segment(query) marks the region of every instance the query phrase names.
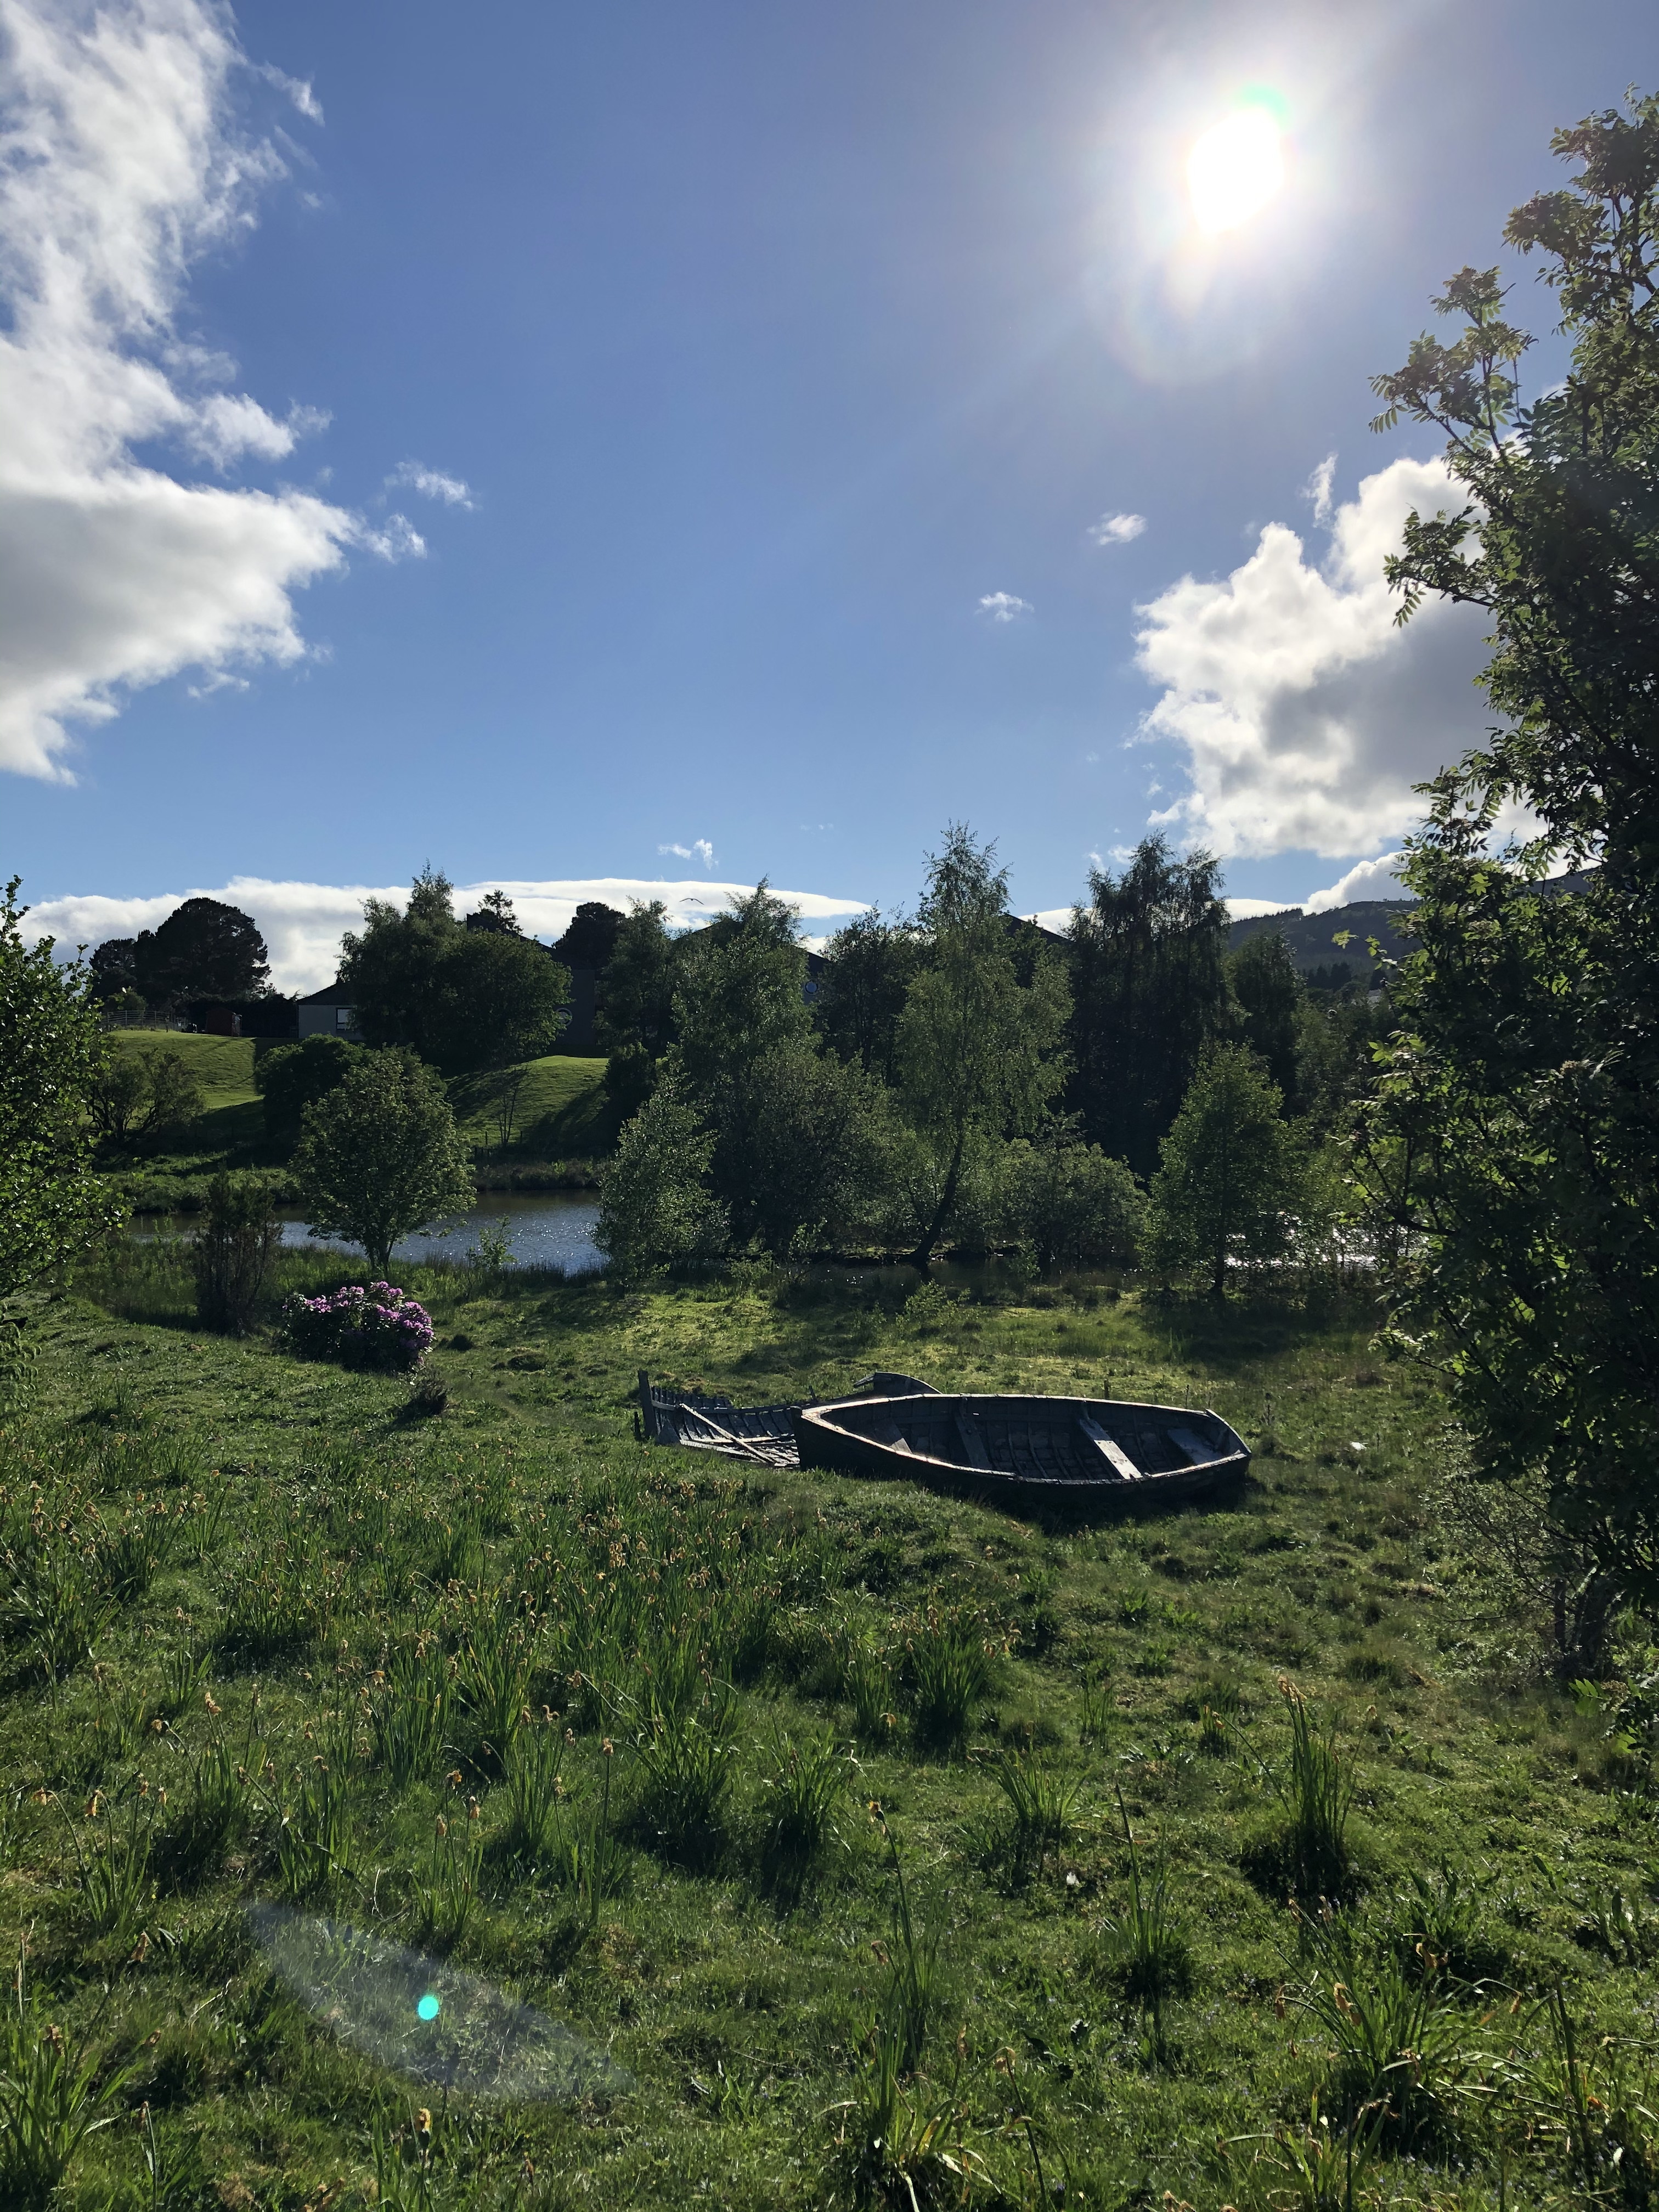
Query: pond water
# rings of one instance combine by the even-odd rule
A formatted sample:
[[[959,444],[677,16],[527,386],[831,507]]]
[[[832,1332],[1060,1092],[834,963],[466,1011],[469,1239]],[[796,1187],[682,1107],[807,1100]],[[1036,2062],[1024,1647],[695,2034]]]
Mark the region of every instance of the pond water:
[[[509,1239],[512,1262],[521,1266],[558,1267],[569,1274],[599,1272],[606,1261],[592,1238],[599,1212],[598,1197],[591,1192],[488,1193],[473,1209],[447,1224],[439,1231],[415,1234],[399,1242],[394,1250],[394,1261],[464,1260],[477,1253],[479,1230],[501,1228]],[[319,1235],[301,1217],[283,1209],[283,1234],[284,1244],[313,1243],[356,1251],[346,1240]]]
[[[480,1229],[502,1229],[508,1239],[512,1263],[522,1266],[557,1267],[571,1276],[599,1272],[606,1261],[592,1238],[599,1212],[598,1198],[592,1192],[489,1193],[473,1209],[444,1224],[439,1231],[416,1234],[398,1242],[393,1261],[465,1260],[477,1252]],[[362,1251],[344,1239],[319,1234],[295,1208],[279,1209],[284,1245],[315,1244],[353,1253],[361,1267]],[[141,1241],[193,1233],[201,1224],[200,1216],[143,1217],[135,1233]]]

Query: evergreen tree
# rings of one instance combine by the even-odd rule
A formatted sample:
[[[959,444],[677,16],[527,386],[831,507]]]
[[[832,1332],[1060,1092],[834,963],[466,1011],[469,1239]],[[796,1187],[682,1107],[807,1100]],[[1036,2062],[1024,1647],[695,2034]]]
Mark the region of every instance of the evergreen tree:
[[[1206,853],[1174,861],[1162,836],[1144,840],[1120,878],[1091,868],[1089,902],[1074,909],[1071,927],[1073,1010],[1068,1039],[1075,1069],[1069,1093],[1089,1139],[1145,1176],[1157,1165],[1159,1141],[1174,1121],[1206,1042],[1227,1032],[1229,1006],[1224,963],[1228,915],[1220,897],[1219,862]]]
[[[1226,963],[1227,978],[1238,1006],[1244,1041],[1261,1059],[1286,1100],[1297,1107],[1303,1102],[1298,1065],[1306,996],[1284,936],[1276,930],[1264,929],[1250,936]]]
[[[1212,1044],[1206,1048],[1174,1124],[1161,1145],[1161,1164],[1151,1184],[1148,1242],[1152,1264],[1166,1272],[1200,1267],[1208,1273],[1212,1295],[1224,1297],[1230,1267],[1282,1258],[1291,1247],[1301,1167],[1277,1086],[1249,1049],[1237,1044]]]

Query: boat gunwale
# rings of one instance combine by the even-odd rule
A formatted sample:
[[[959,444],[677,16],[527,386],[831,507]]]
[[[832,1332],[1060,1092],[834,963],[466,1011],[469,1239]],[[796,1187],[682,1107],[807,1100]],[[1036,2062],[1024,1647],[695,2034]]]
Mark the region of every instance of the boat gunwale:
[[[1137,1413],[1212,1420],[1237,1440],[1237,1449],[1209,1460],[1129,1478],[1116,1475],[1073,1478],[1024,1475],[1009,1469],[978,1468],[860,1434],[829,1418],[843,1409],[876,1409],[915,1403],[915,1394],[821,1401],[804,1405],[793,1419],[798,1444],[806,1427],[879,1458],[884,1478],[926,1480],[923,1471],[935,1472],[981,1493],[1006,1491],[1024,1498],[1124,1502],[1173,1497],[1187,1487],[1200,1492],[1243,1478],[1254,1456],[1243,1437],[1214,1408],[1171,1406],[1149,1401],[1097,1399],[1036,1393],[946,1392],[936,1395],[956,1405],[990,1404],[1000,1407],[1069,1408],[1073,1421],[1086,1409],[1091,1415],[1113,1406],[1133,1407]],[[858,1472],[839,1462],[813,1462],[844,1474]],[[800,1463],[809,1464],[803,1449]]]

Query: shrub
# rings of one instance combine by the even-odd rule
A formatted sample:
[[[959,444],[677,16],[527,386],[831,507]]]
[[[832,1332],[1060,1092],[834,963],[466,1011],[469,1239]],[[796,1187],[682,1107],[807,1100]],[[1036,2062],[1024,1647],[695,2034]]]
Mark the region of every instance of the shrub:
[[[323,1234],[342,1236],[363,1247],[372,1268],[385,1269],[398,1239],[446,1215],[467,1210],[475,1198],[469,1152],[460,1139],[442,1079],[410,1053],[391,1048],[357,1052],[339,1085],[306,1107],[294,1170],[309,1221]]]
[[[367,1285],[346,1285],[328,1296],[309,1298],[295,1292],[282,1308],[282,1332],[288,1348],[300,1356],[334,1359],[347,1366],[389,1371],[408,1371],[416,1366],[430,1347],[434,1332],[430,1316],[418,1303],[386,1281],[376,1281]]]
[[[274,1215],[269,1187],[256,1178],[221,1174],[210,1184],[207,1221],[191,1241],[191,1259],[196,1284],[198,1320],[205,1329],[240,1336],[248,1332],[281,1237],[281,1227]]]
[[[642,1283],[668,1268],[716,1255],[725,1243],[726,1217],[708,1190],[706,1176],[715,1144],[676,1076],[665,1075],[646,1103],[623,1130],[616,1156],[603,1171],[600,1210],[594,1237],[619,1283]]]

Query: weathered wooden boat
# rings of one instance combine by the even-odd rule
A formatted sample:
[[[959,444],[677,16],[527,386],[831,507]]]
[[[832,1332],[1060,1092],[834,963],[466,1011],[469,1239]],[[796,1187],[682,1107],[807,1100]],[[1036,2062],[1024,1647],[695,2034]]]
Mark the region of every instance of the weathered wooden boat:
[[[639,1370],[635,1434],[647,1443],[703,1450],[781,1468],[799,1464],[793,1422],[802,1407],[799,1403],[738,1407],[724,1395],[710,1395],[651,1382],[647,1370]],[[855,1386],[854,1393],[886,1396],[932,1395],[933,1386],[916,1378],[880,1370]]]
[[[804,1405],[792,1415],[799,1465],[908,1480],[1022,1510],[1095,1510],[1164,1509],[1213,1497],[1242,1481],[1252,1455],[1237,1433],[1214,1412],[1133,1402],[1032,1395],[900,1393]]]

